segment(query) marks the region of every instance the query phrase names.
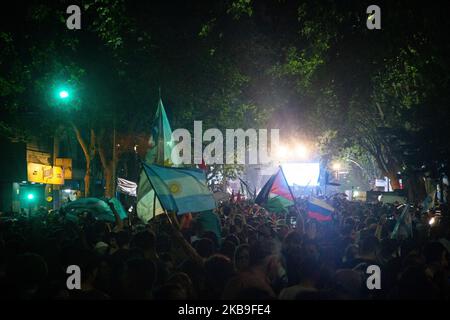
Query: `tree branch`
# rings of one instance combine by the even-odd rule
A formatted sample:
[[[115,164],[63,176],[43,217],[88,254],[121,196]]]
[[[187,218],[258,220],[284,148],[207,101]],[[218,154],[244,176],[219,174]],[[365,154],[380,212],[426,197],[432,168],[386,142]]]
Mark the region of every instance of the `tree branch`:
[[[104,148],[99,145],[97,145],[99,157],[103,167],[105,170],[108,166],[108,163],[105,155]]]
[[[79,143],[82,149],[84,154],[87,161],[89,161],[91,157],[90,158],[90,153],[88,149],[87,145],[80,132],[77,126],[71,121],[70,123],[76,135],[77,140]]]

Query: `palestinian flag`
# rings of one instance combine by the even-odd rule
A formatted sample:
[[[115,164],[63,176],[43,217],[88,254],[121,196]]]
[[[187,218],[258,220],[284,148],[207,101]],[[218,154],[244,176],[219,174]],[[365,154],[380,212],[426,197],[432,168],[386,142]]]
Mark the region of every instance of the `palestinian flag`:
[[[272,212],[282,212],[287,210],[287,208],[294,205],[294,200],[291,192],[287,182],[280,167],[277,173],[272,176],[264,186],[259,193],[254,202],[262,206],[268,210]]]

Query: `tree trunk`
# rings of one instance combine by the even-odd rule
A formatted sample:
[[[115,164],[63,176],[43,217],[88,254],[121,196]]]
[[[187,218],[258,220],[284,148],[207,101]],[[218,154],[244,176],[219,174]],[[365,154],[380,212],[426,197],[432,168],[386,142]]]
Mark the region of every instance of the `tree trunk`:
[[[94,156],[96,151],[95,138],[95,133],[93,129],[90,130],[90,136],[89,147],[86,142],[82,136],[77,126],[72,122],[71,123],[72,127],[76,135],[77,140],[82,148],[85,157],[86,163],[86,168],[84,180],[85,185],[84,192],[85,197],[89,197],[91,192],[90,187],[91,171],[91,161]]]
[[[107,158],[107,154],[105,151],[104,144],[100,144],[100,142],[105,140],[101,138],[103,138],[103,134],[100,135],[99,143],[97,147],[99,156],[100,157],[100,161],[102,165],[105,182],[105,186],[104,195],[107,197],[113,197],[114,195],[114,190],[115,184],[114,186],[115,181],[113,181],[114,175],[114,159],[109,159]]]
[[[86,168],[84,180],[85,187],[84,190],[84,195],[85,197],[89,197],[90,195],[90,183],[91,173],[90,160],[86,159]]]
[[[113,174],[112,163],[110,163],[110,165],[105,168],[104,169],[105,189],[105,191],[104,192],[106,197],[112,197],[114,196]]]
[[[424,200],[427,194],[426,195],[425,185],[423,179],[421,179],[420,175],[419,175],[415,173],[411,173],[409,177],[406,179],[405,184],[405,189],[407,190],[408,200],[409,201],[415,204],[418,204]]]

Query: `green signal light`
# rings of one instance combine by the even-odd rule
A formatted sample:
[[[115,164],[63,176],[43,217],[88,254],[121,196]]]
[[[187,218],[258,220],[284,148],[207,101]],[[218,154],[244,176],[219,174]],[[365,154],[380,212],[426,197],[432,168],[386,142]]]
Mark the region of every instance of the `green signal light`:
[[[27,199],[29,200],[33,200],[34,199],[34,195],[30,193],[30,194],[27,195]]]

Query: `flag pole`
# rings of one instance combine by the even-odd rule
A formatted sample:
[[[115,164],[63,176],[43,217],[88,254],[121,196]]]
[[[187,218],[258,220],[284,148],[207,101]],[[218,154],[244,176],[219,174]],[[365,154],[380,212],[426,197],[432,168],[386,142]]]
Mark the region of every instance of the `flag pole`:
[[[147,173],[143,167],[144,165],[144,164],[141,160],[141,165],[146,176],[151,186],[154,191],[155,195],[154,199],[153,214],[153,219],[155,216],[156,198],[158,198],[158,202],[159,200],[161,206],[163,209],[165,214],[168,219],[168,220],[171,225],[175,225],[174,224],[168,213],[166,208],[163,207],[163,204],[160,199],[157,192],[152,183]],[[180,230],[180,226],[177,219],[176,221],[176,225]],[[175,217],[176,219],[176,216]]]
[[[178,230],[181,230],[181,227],[179,222],[177,218],[176,219],[176,215],[175,213],[174,219],[170,218],[170,214],[168,213],[166,209],[164,209],[164,212],[171,226],[174,227],[176,226]],[[175,223],[173,222],[174,220],[175,222]]]
[[[156,212],[156,195],[153,200],[153,218],[155,218]],[[153,190],[154,190],[154,189],[152,186]]]
[[[294,206],[297,212],[297,214],[301,216],[301,214],[297,206],[297,204],[296,200],[288,183],[283,170],[281,165],[279,165],[279,168],[282,174],[287,186],[288,186],[289,191],[292,197],[294,202]]]
[[[286,181],[286,186],[287,184],[290,193],[294,202],[295,207],[296,205],[296,203],[295,198],[289,185],[286,178],[283,170],[280,164],[279,168],[282,174],[285,181]]]
[[[174,225],[174,224],[171,218],[170,217],[170,216],[167,211],[167,210],[164,209],[164,212],[169,222],[173,227]]]

